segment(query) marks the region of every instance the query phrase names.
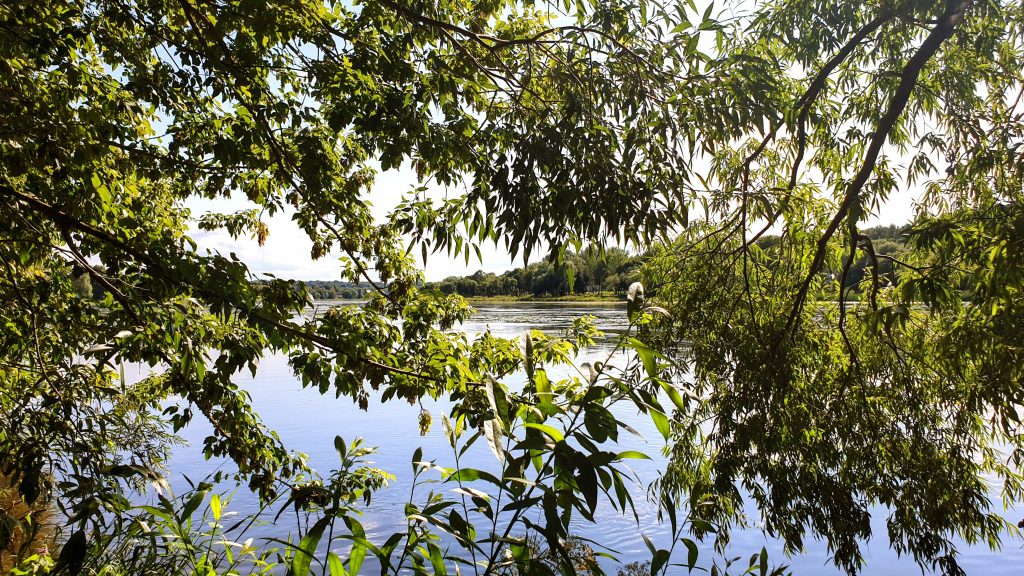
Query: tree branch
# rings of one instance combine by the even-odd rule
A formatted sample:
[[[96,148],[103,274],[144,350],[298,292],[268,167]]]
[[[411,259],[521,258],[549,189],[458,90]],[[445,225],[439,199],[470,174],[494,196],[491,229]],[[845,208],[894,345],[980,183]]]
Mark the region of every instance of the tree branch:
[[[826,84],[828,79],[838,66],[869,36],[885,23],[894,18],[898,12],[884,12],[866,24],[817,72],[805,91],[795,103],[795,107],[800,110],[797,121],[797,132],[798,150],[792,166],[790,179],[786,191],[791,192],[795,189],[799,170],[805,152],[806,138],[806,122],[812,105],[817,99]],[[774,139],[783,123],[779,122],[773,129],[768,132],[754,151],[744,159],[743,174],[744,185],[743,192],[745,206],[746,194],[746,186],[752,164],[763,152],[770,141]],[[779,209],[762,230],[752,238],[744,241],[742,246],[744,250],[772,227],[781,213]]]
[[[160,263],[145,253],[105,231],[71,216],[45,202],[27,194],[22,193],[4,183],[0,183],[0,192],[25,203],[54,222],[62,229],[73,229],[93,237],[124,252],[136,260],[145,264],[167,281],[188,286],[202,294],[206,291],[201,287],[193,286],[175,277]],[[235,310],[240,314],[253,320],[270,326],[286,334],[312,342],[332,351],[336,350],[330,340],[316,334],[308,332],[288,323],[279,321],[266,316],[255,310],[234,305]],[[384,364],[368,358],[360,358],[360,361],[370,366],[396,374],[428,380],[436,380],[429,375]]]
[[[799,289],[786,324],[786,331],[792,330],[804,304],[813,279],[820,269],[826,254],[829,241],[849,214],[851,208],[860,201],[861,191],[872,174],[881,150],[908,103],[921,72],[930,59],[937,53],[943,42],[953,35],[973,0],[947,0],[946,9],[939,21],[907,63],[901,74],[899,84],[872,136],[860,169],[849,185],[837,212],[818,241],[816,252],[805,279]]]
[[[797,121],[797,135],[798,149],[792,168],[789,186],[789,191],[795,188],[799,170],[805,152],[806,142],[806,122],[812,105],[825,86],[828,79],[832,73],[860,44],[868,36],[874,32],[882,25],[896,16],[897,12],[886,12],[878,16],[863,27],[819,70],[803,95],[796,104],[800,111]]]

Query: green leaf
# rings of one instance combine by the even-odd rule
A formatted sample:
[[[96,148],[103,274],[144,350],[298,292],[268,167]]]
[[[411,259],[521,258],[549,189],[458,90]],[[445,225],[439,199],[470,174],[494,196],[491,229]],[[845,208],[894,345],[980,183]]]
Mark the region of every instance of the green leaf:
[[[84,530],[76,530],[68,539],[61,548],[61,551],[57,559],[55,566],[57,574],[65,573],[73,576],[77,576],[81,573],[88,549],[87,539]]]
[[[328,564],[330,576],[348,576],[348,572],[345,570],[343,561],[338,555],[332,552],[328,552]]]
[[[392,534],[384,544],[380,548],[377,555],[380,558],[385,571],[390,564],[390,557],[401,541],[406,535],[407,533],[397,532]],[[353,572],[353,576],[357,573]]]
[[[100,198],[103,206],[110,206],[111,202],[111,194],[109,189],[101,180],[98,174],[94,173],[91,178],[91,182],[93,186]]]
[[[542,369],[535,372],[535,382],[539,403],[545,414],[553,414],[557,412],[557,408],[553,405],[554,397],[550,382],[545,370]],[[553,407],[556,410],[552,411]]]
[[[653,543],[647,535],[641,532],[640,534],[645,544],[653,557],[657,554],[657,549]]]
[[[221,500],[219,494],[213,494],[211,498],[210,504],[210,508],[214,518],[214,521],[219,521],[221,516]]]
[[[291,566],[291,574],[294,576],[307,576],[310,570],[310,566],[323,533],[330,520],[326,515],[315,523],[297,545],[295,551]]]
[[[359,573],[367,551],[365,544],[360,540],[354,540],[349,555],[349,572],[354,575]]]
[[[605,407],[596,404],[587,407],[584,416],[584,424],[587,431],[597,442],[604,442],[610,438],[616,442],[618,438],[618,424],[615,418]]]
[[[658,549],[653,555],[651,565],[651,570],[650,574],[653,576],[657,575],[668,561],[670,556],[668,551],[663,549]]]
[[[491,450],[500,462],[504,462],[505,459],[504,448],[502,444],[502,424],[500,420],[496,418],[484,422],[483,427],[484,434]]]
[[[699,557],[699,550],[696,543],[691,538],[682,538],[681,540],[688,550],[687,565],[690,572],[694,569]]]
[[[419,464],[422,460],[422,447],[417,447],[413,454],[411,461],[411,464],[413,472],[416,473],[421,470],[422,466]]]
[[[350,516],[345,516],[344,520],[352,534],[352,547],[349,553],[349,573],[353,575],[358,575],[367,551],[365,530],[358,521]]]
[[[583,461],[577,466],[576,475],[576,480],[579,487],[584,496],[591,515],[593,514],[597,507],[598,491],[598,486],[596,474],[592,465],[588,461]]]
[[[434,574],[437,576],[447,576],[447,570],[443,560],[443,556],[439,547],[435,543],[430,543],[428,546],[431,564],[434,570]]]
[[[538,423],[525,423],[524,427],[536,429],[546,434],[556,443],[564,441],[564,435],[558,430],[552,426]]]
[[[670,437],[670,426],[669,419],[661,409],[653,406],[649,406],[649,411],[653,422],[658,430],[666,440]]]
[[[657,376],[658,370],[656,358],[658,356],[656,352],[644,343],[634,338],[630,338],[629,342],[631,346],[636,352],[642,363],[648,376],[653,377]]]
[[[192,516],[202,503],[205,498],[206,492],[204,489],[195,493],[187,500],[180,513],[180,517],[186,520],[191,518]]]
[[[503,423],[508,416],[508,405],[504,388],[502,384],[489,375],[484,379],[485,392],[490,406],[496,417]]]
[[[13,540],[14,535],[19,525],[18,520],[4,512],[0,510],[0,549],[5,549],[10,545]]]
[[[447,481],[464,482],[470,482],[478,480],[483,480],[501,488],[501,482],[494,475],[489,472],[472,468],[460,468],[452,474],[444,479]]]
[[[659,384],[669,398],[678,410],[685,410],[686,406],[678,389],[674,387],[671,383],[659,379]]]

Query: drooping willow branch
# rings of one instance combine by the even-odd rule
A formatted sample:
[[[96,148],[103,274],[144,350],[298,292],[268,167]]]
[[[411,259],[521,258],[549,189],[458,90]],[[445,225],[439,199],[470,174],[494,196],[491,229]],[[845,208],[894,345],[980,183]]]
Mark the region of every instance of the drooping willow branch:
[[[881,14],[864,26],[821,68],[801,98],[796,104],[799,109],[799,114],[797,120],[797,152],[792,166],[788,190],[792,191],[796,186],[800,166],[802,162],[806,147],[806,123],[812,106],[825,86],[828,79],[837,67],[870,35],[887,22],[896,16],[898,12],[892,11]]]
[[[799,170],[806,149],[806,124],[811,108],[825,87],[829,78],[838,66],[844,62],[869,36],[898,15],[895,10],[880,14],[857,31],[838,52],[821,67],[794,106],[799,111],[796,123],[798,148],[791,169],[789,183],[786,189],[787,194],[792,192],[796,187]],[[775,138],[783,123],[779,122],[762,140],[755,150],[745,158],[743,166],[743,182],[744,212],[751,165],[763,154],[769,142]],[[781,213],[780,209],[766,224],[761,230],[749,238],[745,238],[742,247],[743,251],[771,229]]]
[[[908,104],[921,72],[925,66],[938,51],[942,44],[954,34],[973,0],[947,0],[945,11],[929,34],[906,64],[900,76],[900,81],[882,117],[878,122],[871,138],[860,168],[848,186],[838,210],[818,241],[814,258],[794,300],[786,325],[786,331],[794,330],[797,318],[801,312],[814,277],[821,268],[831,239],[848,216],[852,207],[860,201],[862,190],[873,173],[882,148]],[[851,259],[855,256],[855,250],[847,257]]]

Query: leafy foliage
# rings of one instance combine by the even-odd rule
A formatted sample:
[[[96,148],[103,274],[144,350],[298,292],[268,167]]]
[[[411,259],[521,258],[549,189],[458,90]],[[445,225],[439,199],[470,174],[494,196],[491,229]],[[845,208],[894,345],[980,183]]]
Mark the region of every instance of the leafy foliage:
[[[302,384],[367,405],[372,389],[384,399],[452,395],[496,451],[520,433],[532,443],[503,459],[507,466],[524,463],[521,452],[549,449],[540,428],[524,428],[527,404],[515,398],[508,413],[496,414],[476,391],[522,366],[515,343],[488,337],[473,341],[447,331],[470,312],[461,298],[420,293],[405,238],[434,249],[469,251],[473,242],[504,236],[527,256],[543,242],[553,248],[618,229],[634,239],[654,233],[679,205],[675,200],[652,213],[650,199],[677,177],[669,134],[639,140],[633,124],[670,126],[672,111],[660,105],[663,78],[679,65],[670,58],[663,70],[647,63],[675,52],[657,40],[684,15],[665,12],[641,35],[627,6],[581,6],[556,17],[531,5],[447,3],[423,8],[396,3],[223,3],[54,0],[31,6],[3,6],[0,167],[3,355],[2,414],[13,425],[0,436],[0,465],[30,502],[54,491],[74,527],[68,561],[80,566],[84,544],[114,533],[130,507],[124,489],[158,479],[167,435],[200,415],[214,427],[202,448],[209,457],[230,457],[240,477],[267,502],[279,496],[283,482],[309,475],[302,460],[261,424],[234,378],[270,353],[285,353]],[[186,232],[191,225],[263,241],[270,233],[262,218],[285,210],[313,242],[312,258],[343,252],[342,277],[374,289],[367,304],[304,318],[309,287],[277,278],[256,279],[235,255],[200,254]],[[612,466],[615,454],[602,452],[596,465],[563,443],[558,458],[537,472],[557,486],[542,495],[565,519],[539,530],[554,551],[574,509],[589,517],[595,507],[597,468]],[[368,196],[375,172],[410,164],[421,178],[449,185],[471,182],[467,196],[438,206],[413,193],[384,224],[371,219]],[[395,567],[437,565],[438,546],[412,526]],[[332,507],[312,499],[323,515],[304,535],[291,569],[302,573],[327,524],[335,525]],[[191,215],[189,199],[243,197],[253,206],[235,213]],[[544,391],[547,409],[562,413],[556,402],[579,402],[580,381]],[[103,288],[89,297],[66,274],[72,265]],[[150,365],[154,373],[133,385],[118,370],[124,364]],[[353,518],[345,516],[348,536],[369,551]],[[567,346],[538,342],[538,353],[566,355]],[[571,472],[586,464],[588,484],[581,489]],[[633,106],[621,107],[620,86],[633,91]],[[523,507],[503,529],[522,528]],[[193,499],[173,523],[190,522]],[[550,215],[544,229],[530,222],[538,214]],[[300,492],[318,499],[322,489],[314,484]],[[581,421],[556,434],[578,435]],[[334,480],[342,485],[354,479],[350,470]],[[567,498],[579,489],[587,495],[581,503]],[[529,423],[551,428],[542,414]],[[492,561],[501,546],[489,543]]]
[[[690,372],[697,401],[673,416],[672,466],[660,485],[668,494],[685,499],[707,520],[726,524],[740,519],[744,499],[757,504],[767,532],[781,537],[790,551],[800,551],[808,538],[823,537],[837,565],[852,573],[862,568],[861,543],[872,535],[870,515],[884,513],[891,546],[929,568],[958,574],[957,539],[998,546],[1001,538],[1017,531],[994,507],[987,478],[998,477],[1004,503],[1018,501],[1021,495],[1019,406],[1021,377],[1019,337],[1005,330],[1019,322],[1019,260],[1007,260],[1020,244],[1021,193],[1019,65],[1021,12],[1019,3],[930,2],[865,5],[790,2],[757,6],[744,36],[731,36],[729,52],[771,55],[781,72],[796,68],[784,93],[764,93],[763,105],[779,113],[766,127],[744,122],[749,136],[713,150],[703,220],[657,249],[644,276],[658,285],[657,300],[672,313],[672,325],[652,345],[675,351],[673,358]],[[898,249],[883,244],[860,227],[892,194],[917,192],[917,214]]]
[[[864,3],[781,0],[717,17],[714,5],[608,2],[407,2],[43,0],[0,6],[0,411],[0,465],[30,505],[54,492],[77,530],[59,569],[79,566],[85,535],[104,534],[127,506],[124,487],[157,479],[169,436],[199,415],[214,427],[202,448],[208,456],[226,456],[265,502],[279,496],[283,481],[310,477],[303,460],[261,424],[234,378],[272,352],[286,354],[303,385],[367,405],[372,390],[385,399],[455,398],[452,448],[483,438],[499,457],[503,475],[471,480],[516,500],[497,536],[475,537],[455,521],[423,513],[390,545],[372,548],[353,523],[345,534],[383,561],[401,549],[396,568],[442,571],[441,531],[497,569],[500,546],[509,545],[511,570],[534,570],[531,549],[509,530],[533,531],[559,556],[571,516],[591,517],[599,490],[625,510],[615,466],[623,456],[600,448],[618,432],[605,413],[610,399],[629,397],[672,441],[672,466],[661,485],[666,514],[687,498],[692,532],[726,535],[746,492],[760,508],[767,529],[798,551],[808,535],[824,537],[838,566],[857,572],[871,505],[887,505],[892,546],[927,565],[958,573],[953,535],[994,545],[1010,526],[991,509],[982,474],[996,474],[1008,501],[1020,499],[1022,212],[1021,3],[962,0]],[[473,254],[481,241],[497,240],[525,259],[545,248],[554,261],[608,236],[633,244],[654,243],[647,293],[629,281],[630,319],[644,328],[625,344],[637,358],[628,375],[593,367],[562,383],[543,378],[543,362],[565,361],[577,342],[530,336],[525,347],[487,335],[472,341],[450,329],[471,312],[459,296],[420,292],[412,251]],[[340,252],[342,278],[373,290],[366,305],[302,317],[311,292],[304,284],[254,276],[234,255],[200,254],[188,233],[193,226],[266,241],[265,217],[284,211],[310,239],[314,259]],[[894,193],[917,189],[919,208],[903,251],[888,252],[859,226]],[[372,219],[368,194],[379,171],[413,169],[419,184],[383,222]],[[246,200],[240,212],[193,216],[188,207],[194,198]],[[309,568],[302,554],[328,529],[317,521],[300,539],[296,572]],[[150,365],[153,374],[133,385],[119,373],[123,364]],[[652,547],[651,572],[667,571],[673,552]],[[529,377],[522,391],[507,389],[501,380],[521,367]],[[491,521],[481,497],[462,485],[476,513]],[[368,479],[349,469],[328,487]],[[537,506],[545,523],[527,525],[524,510]],[[452,192],[442,201],[430,199],[428,182]],[[463,482],[458,463],[442,479]],[[331,499],[314,509],[330,518]],[[505,476],[535,483],[506,485]],[[690,394],[676,385],[692,377]]]
[[[302,381],[366,402],[366,385],[412,400],[461,385],[449,379],[448,362],[431,364],[441,350],[455,362],[470,349],[440,332],[468,312],[458,298],[435,298],[415,293],[419,274],[410,264],[400,234],[417,230],[428,208],[411,201],[388,224],[373,224],[365,194],[373,179],[372,158],[385,169],[411,161],[422,177],[450,183],[463,174],[476,174],[475,198],[507,197],[506,215],[517,209],[510,190],[542,181],[515,168],[551,155],[519,136],[553,134],[614,94],[613,87],[637,65],[634,54],[652,39],[629,34],[623,10],[577,13],[574,24],[554,27],[543,12],[502,2],[471,9],[458,3],[423,12],[392,3],[357,6],[289,2],[258,9],[248,3],[139,3],[118,0],[83,3],[57,1],[0,7],[4,24],[0,154],[3,233],[4,416],[18,427],[4,433],[2,467],[18,481],[30,501],[45,491],[43,470],[74,472],[77,465],[91,467],[83,476],[100,479],[111,464],[147,467],[160,459],[152,452],[116,455],[114,462],[80,457],[102,451],[87,444],[89,422],[105,425],[98,444],[115,430],[144,430],[131,422],[111,420],[122,397],[131,397],[139,415],[169,396],[183,399],[164,414],[175,428],[201,414],[216,430],[203,447],[208,454],[230,456],[254,489],[271,498],[275,479],[301,468],[252,412],[232,377],[270,351],[290,353]],[[255,283],[244,262],[221,254],[200,255],[186,233],[190,217],[185,199],[227,197],[243,194],[255,209],[201,217],[199,227],[264,238],[269,232],[260,218],[287,208],[313,242],[313,258],[337,248],[346,254],[345,277],[381,289],[366,307],[327,314],[304,325],[292,320],[309,299],[305,286],[274,279]],[[586,234],[648,213],[626,213],[609,198],[587,223],[563,211],[562,224]],[[476,212],[467,227],[478,238],[534,229]],[[117,362],[159,364],[160,372],[134,388],[115,378]],[[103,300],[81,298],[63,270],[72,262],[104,288]],[[586,175],[591,196],[625,175],[618,165]],[[557,177],[571,190],[581,179],[548,157],[543,178]],[[606,85],[601,99],[579,82],[566,95],[557,79],[571,76]],[[442,244],[464,241],[442,222],[428,224]],[[600,61],[575,46],[590,42],[607,53]],[[113,453],[149,444],[122,438]],[[541,238],[532,231],[516,243],[533,247]],[[498,171],[493,154],[506,154],[506,171]],[[657,113],[647,104],[636,113]]]

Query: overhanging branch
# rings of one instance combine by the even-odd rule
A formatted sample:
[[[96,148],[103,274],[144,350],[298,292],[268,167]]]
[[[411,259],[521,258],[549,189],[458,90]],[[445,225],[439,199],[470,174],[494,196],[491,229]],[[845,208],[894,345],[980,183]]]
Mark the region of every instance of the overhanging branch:
[[[34,210],[52,221],[62,230],[72,229],[90,236],[127,254],[137,261],[143,263],[161,277],[170,282],[182,284],[182,280],[176,278],[159,262],[141,250],[105,231],[65,213],[61,210],[29,194],[25,194],[6,184],[0,183],[0,193],[27,204]],[[238,313],[256,322],[270,326],[279,331],[334,351],[334,347],[330,340],[314,333],[309,332],[289,323],[276,320],[249,308],[234,307]],[[429,375],[388,365],[368,358],[359,358],[362,363],[391,373],[420,379],[435,380]],[[201,294],[205,291],[202,287],[187,285]],[[126,312],[132,313],[130,307]]]
[[[954,34],[973,0],[947,0],[945,11],[924,41],[907,63],[900,76],[900,82],[875,130],[872,135],[860,169],[848,186],[838,210],[818,241],[816,251],[806,277],[799,289],[786,324],[786,331],[793,330],[797,319],[801,312],[814,277],[820,270],[826,254],[829,241],[847,218],[852,207],[859,202],[863,188],[871,176],[882,148],[908,103],[921,72],[930,59],[937,53],[942,44]]]

